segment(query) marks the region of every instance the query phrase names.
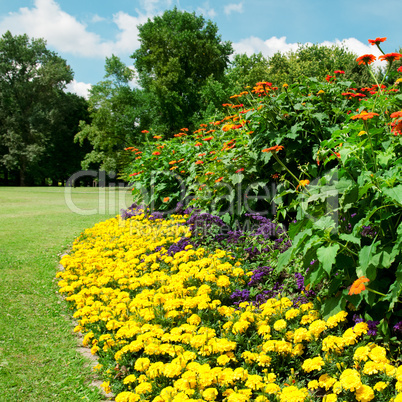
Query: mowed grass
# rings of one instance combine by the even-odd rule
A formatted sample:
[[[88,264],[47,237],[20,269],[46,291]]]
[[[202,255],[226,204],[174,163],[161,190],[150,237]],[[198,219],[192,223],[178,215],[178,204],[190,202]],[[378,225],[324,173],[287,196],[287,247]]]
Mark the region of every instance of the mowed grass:
[[[104,399],[98,389],[90,385],[95,378],[88,361],[77,350],[77,338],[73,331],[73,325],[70,312],[58,294],[56,275],[60,255],[67,250],[74,240],[82,231],[98,222],[117,215],[120,209],[130,205],[132,198],[130,191],[90,188],[69,189],[71,194],[65,193],[65,189],[60,187],[21,188],[0,187],[0,401],[98,401]]]

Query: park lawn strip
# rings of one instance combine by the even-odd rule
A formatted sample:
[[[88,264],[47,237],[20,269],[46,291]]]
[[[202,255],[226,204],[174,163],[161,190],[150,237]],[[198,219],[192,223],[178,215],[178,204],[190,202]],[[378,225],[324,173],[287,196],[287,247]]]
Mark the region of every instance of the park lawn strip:
[[[64,189],[59,187],[33,188],[22,188],[0,187],[0,304],[1,308],[0,321],[0,401],[38,400],[43,401],[73,401],[82,400],[97,401],[103,398],[99,390],[90,384],[95,379],[88,360],[77,351],[77,337],[73,333],[73,324],[66,306],[61,300],[54,280],[61,254],[66,251],[80,232],[98,222],[116,215],[121,207],[128,207],[122,204],[123,198],[128,200],[131,194],[125,191],[106,190],[106,197],[99,196],[99,189],[89,188],[72,189],[71,198],[78,209],[85,210],[98,209],[97,213],[90,215],[82,215],[72,212],[66,204]]]

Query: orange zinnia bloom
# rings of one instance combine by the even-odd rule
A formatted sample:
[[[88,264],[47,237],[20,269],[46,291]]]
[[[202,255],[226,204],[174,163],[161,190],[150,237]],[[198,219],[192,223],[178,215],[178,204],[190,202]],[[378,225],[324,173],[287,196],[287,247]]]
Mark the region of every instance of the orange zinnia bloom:
[[[224,177],[221,177],[215,180],[216,183],[221,181],[223,178]]]
[[[163,200],[163,202],[168,202],[170,199],[170,197],[165,197]]]
[[[157,139],[161,139],[163,137],[161,136],[155,135],[157,136],[153,136],[153,138]]]
[[[359,294],[366,289],[365,284],[369,282],[369,279],[364,276],[361,277],[354,281],[350,289],[348,294],[350,295]]]
[[[234,173],[238,173],[244,171],[244,168],[241,168],[239,169]]]
[[[213,139],[213,137],[211,136],[209,137],[204,138],[201,140],[205,141],[209,141]]]
[[[160,152],[156,151],[152,153],[152,155],[156,155],[157,156],[161,154]]]
[[[363,64],[368,65],[372,63],[376,60],[376,56],[375,56],[371,54],[366,54],[357,58],[356,60],[360,66],[360,64]]]
[[[389,53],[387,54],[386,54],[379,56],[379,60],[385,61],[392,62],[395,60],[399,60],[402,56],[401,54],[397,53]]]
[[[359,119],[365,120],[371,119],[375,116],[379,116],[379,114],[378,113],[368,112],[363,111],[361,113],[351,117],[352,120]]]
[[[145,133],[143,134],[148,133],[150,132],[147,130],[142,130],[141,133]]]
[[[284,146],[278,145],[268,148],[262,150],[262,152],[276,152],[284,149]]]
[[[200,164],[202,164],[205,163],[201,160],[199,160],[194,163],[198,165]]]
[[[391,114],[390,117],[393,118],[401,117],[402,119],[402,110],[400,111],[398,111]]]
[[[387,38],[385,37],[381,38],[377,37],[377,38],[373,40],[369,39],[368,40],[368,41],[372,46],[377,45],[379,45],[379,43],[384,42]]]
[[[299,187],[299,186],[303,186],[304,187],[310,183],[310,181],[308,180],[300,180],[298,186],[296,187],[296,191]]]

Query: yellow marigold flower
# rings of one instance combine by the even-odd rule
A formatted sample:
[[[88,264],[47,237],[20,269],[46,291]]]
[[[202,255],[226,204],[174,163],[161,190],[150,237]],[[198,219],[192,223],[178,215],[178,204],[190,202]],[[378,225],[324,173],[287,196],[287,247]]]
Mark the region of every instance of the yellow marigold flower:
[[[286,83],[284,83],[283,86],[283,88],[286,88],[284,89],[288,88],[289,85]]]
[[[230,285],[230,281],[229,277],[225,275],[221,275],[216,282],[217,286],[220,287],[224,288],[225,287],[229,287]]]
[[[208,388],[204,390],[202,394],[203,398],[207,401],[214,401],[218,395],[218,391],[214,388]]]
[[[149,367],[150,365],[150,360],[147,358],[141,358],[137,359],[134,366],[135,370],[142,372],[141,371],[145,372]]]
[[[344,343],[343,338],[332,335],[328,335],[327,337],[323,339],[322,344],[322,350],[327,352],[332,351],[336,352],[338,353],[342,351],[344,347]]]
[[[359,322],[361,323],[357,323],[353,328],[354,332],[359,336],[363,334],[367,334],[367,333],[369,329],[368,324],[365,322]]]
[[[106,394],[107,394],[111,393],[110,383],[109,381],[105,381],[100,385],[104,390]]]
[[[324,396],[323,401],[324,402],[336,402],[337,400],[337,395],[333,393],[329,394],[328,394]]]
[[[258,396],[255,400],[255,402],[269,402],[268,398],[262,395]]]
[[[318,338],[323,331],[325,331],[326,327],[326,325],[325,321],[321,320],[316,320],[309,325],[309,331],[314,337]]]
[[[217,359],[217,364],[224,366],[225,365],[230,362],[231,359],[225,354],[220,356]]]
[[[313,390],[318,388],[319,386],[319,384],[317,380],[311,380],[313,381],[309,381],[308,385],[308,389],[313,389]]]
[[[388,363],[389,361],[386,357],[386,351],[384,347],[376,346],[370,351],[369,355],[370,359],[378,363],[382,362],[383,363]]]
[[[305,340],[310,341],[311,339],[311,334],[306,328],[300,327],[302,328],[299,328],[294,331],[293,338],[294,343],[300,343]]]
[[[376,383],[373,387],[373,389],[380,392],[381,391],[385,389],[388,385],[389,384],[383,381],[380,381]]]
[[[323,94],[326,93],[322,90],[319,90],[317,93],[317,95]]]
[[[138,394],[143,394],[148,393],[152,391],[152,384],[148,382],[142,382],[142,383],[138,385],[135,389],[135,392]]]
[[[364,366],[363,371],[364,374],[371,375],[376,374],[380,371],[379,370],[378,364],[372,361],[367,361]]]
[[[274,383],[270,383],[264,386],[264,392],[270,394],[275,394],[279,392],[280,391],[280,387],[276,384]]]
[[[402,393],[401,393],[397,394],[397,395],[393,401],[394,402],[402,402]]]
[[[341,381],[335,381],[335,382],[332,387],[333,392],[337,394],[341,393],[342,391],[342,386],[340,382]]]
[[[201,323],[201,319],[197,314],[193,314],[187,319],[187,323],[189,323],[191,325],[199,325]]]
[[[280,394],[280,402],[304,402],[308,395],[309,394],[307,388],[303,388],[299,389],[297,387],[293,386],[289,386],[282,389],[282,391]]]
[[[265,376],[266,382],[267,380],[270,384],[271,383],[275,382],[277,377],[275,373],[270,373]]]
[[[361,136],[367,134],[367,132],[362,130],[362,132],[361,130],[358,134],[358,136]]]
[[[288,320],[290,320],[296,317],[300,314],[300,310],[295,308],[292,308],[285,313],[285,318]]]
[[[264,384],[263,385],[263,380],[261,376],[257,375],[249,375],[245,384],[245,386],[253,390],[258,390],[262,388]]]
[[[136,402],[140,400],[140,396],[134,393],[127,391],[126,392],[122,392],[117,395],[115,399],[115,402]]]
[[[234,334],[243,333],[247,330],[251,323],[245,320],[240,320],[233,325],[232,329],[232,333]]]
[[[314,370],[321,370],[325,363],[321,356],[318,356],[318,357],[306,359],[303,363],[302,365],[302,369],[307,372],[310,372]]]
[[[401,381],[402,383],[402,365],[400,365],[396,370],[396,377],[397,381]]]
[[[363,346],[358,348],[357,348],[354,354],[354,360],[357,361],[367,361],[369,356],[370,348],[367,346]]]
[[[227,398],[227,402],[246,402],[250,400],[248,396],[237,392],[232,392]]]
[[[275,322],[273,326],[276,331],[282,331],[286,329],[286,325],[287,325],[286,321],[284,319],[280,319]]]
[[[372,388],[370,386],[363,384],[356,390],[355,395],[357,401],[362,402],[368,402],[374,399],[374,392]]]
[[[304,352],[304,348],[305,348],[303,344],[299,343],[300,344],[295,345],[292,351],[292,356],[302,356]]]
[[[343,388],[350,391],[354,391],[362,385],[360,375],[358,371],[354,369],[345,369],[342,373],[339,380]]]
[[[129,384],[137,381],[137,377],[133,374],[130,375],[124,378],[123,383],[124,384]]]
[[[335,315],[328,318],[326,323],[328,328],[333,328],[337,326],[340,322],[342,322],[346,321],[346,318],[348,313],[344,311],[341,311],[336,314]]]
[[[342,337],[342,338],[344,341],[345,345],[352,345],[357,342],[357,335],[354,331],[353,328],[348,328],[344,333]]]
[[[327,390],[328,390],[336,383],[336,379],[332,377],[327,374],[324,374],[319,377],[319,383],[320,387],[324,388]]]
[[[386,375],[390,377],[394,377],[396,373],[396,368],[390,364],[386,363],[384,366],[383,370],[386,374]]]

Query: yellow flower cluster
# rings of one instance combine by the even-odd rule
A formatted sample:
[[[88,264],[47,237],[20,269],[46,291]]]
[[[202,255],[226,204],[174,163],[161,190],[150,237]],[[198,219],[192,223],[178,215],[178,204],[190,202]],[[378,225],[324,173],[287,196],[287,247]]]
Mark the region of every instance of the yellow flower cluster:
[[[246,302],[234,309],[229,295],[248,281],[248,273],[224,250],[194,249],[191,245],[171,256],[168,252],[169,246],[190,235],[185,216],[173,216],[167,220],[151,220],[143,214],[123,221],[118,218],[100,223],[87,230],[75,242],[71,253],[60,260],[65,270],[58,273],[60,290],[75,311],[74,317],[80,321],[75,330],[85,333],[83,343],[100,356],[100,364],[96,367],[105,377],[105,387],[119,390],[116,402],[149,400],[154,402],[181,401],[225,401],[229,402],[256,401],[298,402],[320,400],[323,394],[326,401],[346,400],[369,401],[386,392],[398,402],[402,397],[396,394],[402,390],[402,367],[395,368],[387,358],[385,349],[380,346],[361,342],[368,329],[366,323],[359,323],[343,332],[340,324],[346,322],[347,313],[341,311],[324,321],[311,302],[296,307],[287,296],[268,300],[258,307]]]

